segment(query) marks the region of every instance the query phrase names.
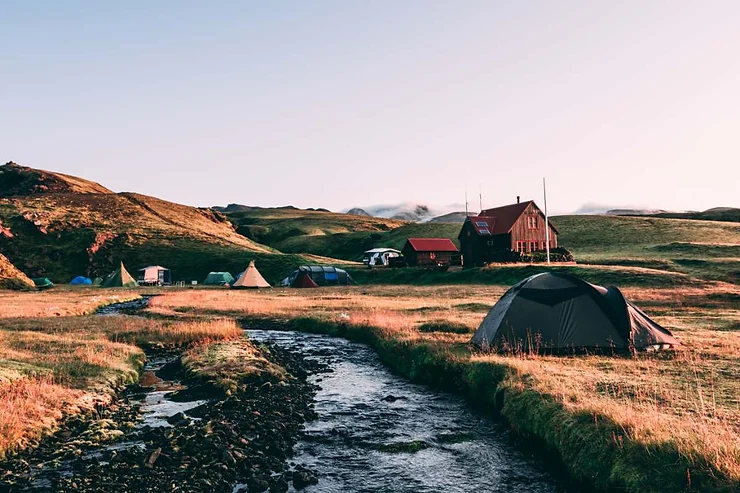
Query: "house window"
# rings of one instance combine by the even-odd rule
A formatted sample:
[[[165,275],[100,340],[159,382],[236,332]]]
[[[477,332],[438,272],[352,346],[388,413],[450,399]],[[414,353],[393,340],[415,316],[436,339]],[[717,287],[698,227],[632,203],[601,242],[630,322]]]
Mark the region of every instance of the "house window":
[[[476,225],[479,227],[486,227],[488,226],[487,222],[486,222],[480,221],[482,222],[476,222]]]
[[[537,215],[529,215],[527,218],[527,223],[528,229],[537,229]]]
[[[490,235],[490,231],[488,229],[484,228],[479,230],[480,234],[489,235]]]
[[[530,247],[530,251],[532,252],[536,252],[537,250],[537,242],[532,241],[529,245]]]

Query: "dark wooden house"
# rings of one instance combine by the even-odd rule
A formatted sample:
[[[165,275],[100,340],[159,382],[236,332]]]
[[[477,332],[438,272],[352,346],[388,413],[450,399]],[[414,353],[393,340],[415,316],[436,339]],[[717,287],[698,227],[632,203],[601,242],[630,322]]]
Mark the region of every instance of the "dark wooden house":
[[[402,253],[406,262],[409,266],[430,267],[460,265],[460,255],[458,250],[454,243],[448,238],[409,238],[403,248]]]
[[[504,260],[511,257],[511,251],[526,253],[546,250],[546,237],[545,216],[533,200],[490,209],[483,210],[478,216],[469,216],[465,221],[458,237],[466,266],[479,266],[491,262]],[[549,222],[549,240],[551,250],[558,247],[558,230]]]

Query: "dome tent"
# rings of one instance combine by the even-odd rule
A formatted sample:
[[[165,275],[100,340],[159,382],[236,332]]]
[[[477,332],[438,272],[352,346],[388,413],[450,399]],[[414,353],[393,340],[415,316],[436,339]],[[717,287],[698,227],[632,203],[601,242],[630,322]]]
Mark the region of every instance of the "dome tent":
[[[252,260],[245,271],[238,276],[236,281],[230,286],[233,288],[262,288],[271,287],[269,283],[267,282],[256,268],[254,260]]]
[[[354,282],[347,272],[341,269],[331,266],[322,266],[312,265],[310,266],[301,266],[287,277],[281,281],[280,285],[294,287],[295,282],[306,275],[318,286],[349,285]]]
[[[78,276],[73,279],[70,282],[71,285],[92,285],[93,283],[91,279],[87,277],[83,276]]]
[[[41,277],[37,278],[33,278],[32,280],[36,288],[41,289],[47,289],[53,287],[54,285],[50,279],[45,277]]]
[[[523,280],[507,291],[491,309],[470,341],[483,349],[510,350],[529,352],[567,352],[575,350],[583,350],[623,352],[671,347],[680,345],[671,333],[652,320],[642,311],[626,300],[618,288],[596,286],[570,275],[559,273],[541,273]]]
[[[213,285],[222,286],[230,284],[234,282],[233,276],[228,272],[210,272],[205,280],[204,279],[203,285]]]

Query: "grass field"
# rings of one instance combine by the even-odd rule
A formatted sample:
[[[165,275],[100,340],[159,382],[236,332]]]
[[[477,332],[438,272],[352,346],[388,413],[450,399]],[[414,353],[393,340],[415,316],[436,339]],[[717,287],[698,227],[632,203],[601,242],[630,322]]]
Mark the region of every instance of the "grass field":
[[[373,345],[392,368],[412,378],[465,393],[475,403],[500,412],[520,433],[542,442],[561,456],[574,477],[598,488],[613,487],[627,491],[734,491],[740,484],[740,349],[740,288],[725,284],[663,288],[627,287],[624,293],[661,323],[672,329],[683,345],[680,350],[655,354],[641,354],[630,358],[598,356],[506,356],[472,353],[467,341],[492,304],[506,290],[504,286],[481,285],[429,286],[368,286],[345,289],[331,288],[301,291],[279,290],[264,292],[185,291],[154,299],[151,311],[165,315],[202,314],[264,320],[292,321],[293,327],[344,335]]]
[[[98,306],[138,296],[134,291],[118,290],[114,292],[88,289],[61,289],[39,293],[0,292],[0,457],[21,447],[32,445],[43,435],[53,430],[64,417],[71,414],[92,412],[96,406],[109,403],[114,391],[122,385],[136,382],[144,360],[143,346],[151,344],[185,346],[206,341],[241,338],[242,332],[231,319],[204,319],[192,321],[163,321],[121,316],[98,317],[86,314]]]

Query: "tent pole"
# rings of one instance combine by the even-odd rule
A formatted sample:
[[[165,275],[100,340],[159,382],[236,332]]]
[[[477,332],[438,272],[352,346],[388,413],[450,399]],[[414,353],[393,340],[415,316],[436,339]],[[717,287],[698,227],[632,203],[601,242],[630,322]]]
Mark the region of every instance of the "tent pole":
[[[549,229],[549,225],[547,204],[546,189],[546,184],[545,177],[543,177],[543,188],[544,200],[545,216],[546,238],[547,265],[550,265],[550,250]]]

